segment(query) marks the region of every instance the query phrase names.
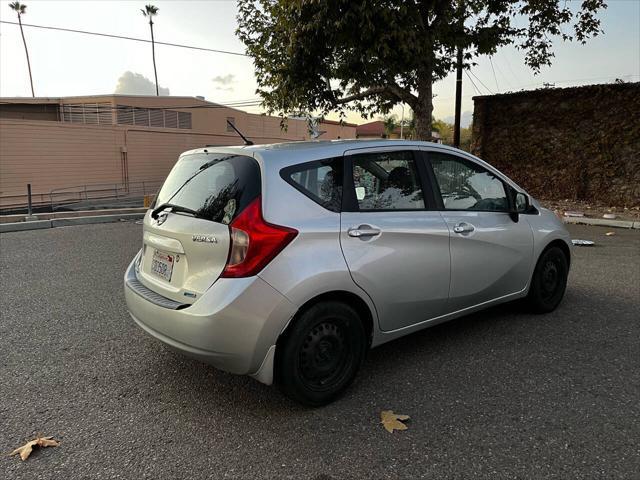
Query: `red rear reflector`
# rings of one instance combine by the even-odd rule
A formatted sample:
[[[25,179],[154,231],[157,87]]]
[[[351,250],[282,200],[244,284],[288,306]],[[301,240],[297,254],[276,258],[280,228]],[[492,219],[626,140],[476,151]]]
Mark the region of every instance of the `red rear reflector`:
[[[245,277],[256,275],[295,238],[298,232],[294,229],[267,223],[262,217],[261,206],[261,197],[258,197],[245,208],[230,224],[231,246],[227,264],[220,277],[232,278]]]

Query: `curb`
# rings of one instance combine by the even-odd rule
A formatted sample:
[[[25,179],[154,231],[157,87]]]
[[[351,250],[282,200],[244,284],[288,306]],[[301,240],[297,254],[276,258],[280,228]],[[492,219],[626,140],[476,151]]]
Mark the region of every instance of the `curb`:
[[[0,233],[18,231],[45,229],[51,228],[52,224],[51,220],[38,220],[36,221],[9,223],[0,224]]]
[[[42,229],[79,225],[107,223],[112,223],[121,221],[142,219],[145,213],[125,213],[127,214],[113,215],[87,216],[71,218],[64,218],[49,220],[43,220],[24,222],[8,223],[0,224],[0,233]]]
[[[604,219],[580,217],[562,217],[563,223],[574,224],[580,224],[596,226],[604,226],[618,228],[636,229],[640,229],[640,221],[632,221],[618,220]]]

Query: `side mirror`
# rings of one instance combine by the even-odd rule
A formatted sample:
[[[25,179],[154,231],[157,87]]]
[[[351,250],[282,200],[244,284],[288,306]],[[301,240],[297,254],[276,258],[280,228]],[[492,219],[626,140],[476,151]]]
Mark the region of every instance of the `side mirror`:
[[[521,192],[517,192],[516,190],[512,190],[512,207],[509,213],[512,220],[517,223],[519,220],[519,214],[526,213],[529,209],[530,205],[529,201],[529,197],[525,194]]]
[[[514,196],[514,201],[515,211],[518,213],[526,213],[529,209],[530,204],[529,199],[527,195],[521,192],[516,192]]]

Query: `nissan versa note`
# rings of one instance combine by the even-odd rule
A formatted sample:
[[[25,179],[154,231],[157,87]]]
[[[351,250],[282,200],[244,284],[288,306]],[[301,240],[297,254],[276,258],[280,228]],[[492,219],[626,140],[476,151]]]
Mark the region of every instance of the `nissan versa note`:
[[[335,400],[354,379],[368,349],[416,331],[499,303],[523,298],[534,312],[554,311],[564,295],[570,262],[570,238],[561,221],[495,168],[466,152],[432,143],[413,141],[346,141],[301,142],[259,146],[201,148],[182,153],[143,220],[143,245],[125,273],[125,297],[131,317],[142,329],[174,349],[234,374],[247,374],[266,384],[277,383],[286,395],[306,405],[318,406]]]

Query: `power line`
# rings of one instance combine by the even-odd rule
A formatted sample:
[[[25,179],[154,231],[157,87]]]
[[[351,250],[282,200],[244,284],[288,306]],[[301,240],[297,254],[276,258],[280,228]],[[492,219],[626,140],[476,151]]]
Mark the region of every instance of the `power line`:
[[[479,89],[477,87],[475,83],[467,71],[468,70],[464,70],[464,71],[468,78],[471,82],[477,94],[481,95],[481,93]]]
[[[65,103],[61,104],[62,108],[73,113],[74,110],[81,111],[86,108],[93,108],[104,111],[109,110],[118,111],[138,109],[151,110],[195,109],[238,108],[245,107],[260,106],[262,102],[260,99],[255,101],[240,103],[216,104],[194,105],[181,105],[146,107],[142,107],[127,105],[117,105],[113,106],[109,105],[102,105],[98,103],[75,103],[71,104]],[[0,104],[5,105],[15,105],[17,102],[10,102],[2,101]]]
[[[501,91],[500,90],[498,83],[497,78],[491,56],[489,56],[490,63],[493,73],[494,78],[496,85],[497,91]]]
[[[498,73],[503,77],[503,81],[511,88],[511,91],[513,88],[513,84],[511,81],[501,68],[500,68],[499,64],[496,59],[495,67]]]
[[[511,74],[517,83],[520,83],[520,81],[518,77],[515,74],[512,68],[505,52],[503,50],[503,57]],[[512,87],[513,87],[514,84],[510,82],[509,82]]]
[[[96,32],[56,27],[39,25],[22,23],[22,26],[36,28],[74,33],[120,39],[140,42],[151,43],[151,40],[133,37],[123,36],[112,34],[100,33]],[[243,53],[194,46],[167,42],[155,41],[155,45],[163,45],[202,51],[247,57],[249,56]],[[18,22],[0,20],[0,23],[15,25],[19,25]]]
[[[494,94],[491,89],[490,89],[472,72],[469,68],[469,73],[484,87],[490,94]]]

